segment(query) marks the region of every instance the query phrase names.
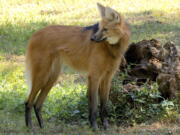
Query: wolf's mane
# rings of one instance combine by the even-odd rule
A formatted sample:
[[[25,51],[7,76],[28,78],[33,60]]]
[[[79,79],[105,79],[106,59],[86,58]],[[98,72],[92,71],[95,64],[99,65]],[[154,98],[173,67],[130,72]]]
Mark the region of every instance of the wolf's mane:
[[[94,34],[95,33],[98,31],[99,27],[99,23],[96,23],[96,24],[84,27],[83,31],[85,31],[92,30]]]

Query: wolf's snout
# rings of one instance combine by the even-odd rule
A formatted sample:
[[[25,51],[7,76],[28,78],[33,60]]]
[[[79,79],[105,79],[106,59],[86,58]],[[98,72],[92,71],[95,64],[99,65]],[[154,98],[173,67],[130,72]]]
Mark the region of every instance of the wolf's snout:
[[[96,36],[94,35],[91,36],[91,41],[96,41]]]
[[[101,38],[95,35],[92,35],[91,37],[91,41],[93,41],[98,42],[102,40]]]
[[[101,36],[92,35],[91,37],[91,41],[99,42],[104,40],[106,39]]]

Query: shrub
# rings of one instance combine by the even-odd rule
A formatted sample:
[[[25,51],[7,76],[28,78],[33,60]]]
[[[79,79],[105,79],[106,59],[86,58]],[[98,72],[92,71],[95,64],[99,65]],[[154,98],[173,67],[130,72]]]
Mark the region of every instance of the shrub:
[[[171,118],[175,116],[176,113],[177,115],[177,106],[179,106],[172,101],[166,100],[163,98],[158,90],[158,86],[155,82],[151,85],[146,84],[146,83],[142,86],[138,90],[124,91],[122,85],[122,81],[125,76],[126,75],[122,75],[118,74],[113,80],[112,84],[112,88],[110,96],[110,102],[109,104],[111,121],[122,125],[133,125],[137,124],[150,122],[167,118]]]

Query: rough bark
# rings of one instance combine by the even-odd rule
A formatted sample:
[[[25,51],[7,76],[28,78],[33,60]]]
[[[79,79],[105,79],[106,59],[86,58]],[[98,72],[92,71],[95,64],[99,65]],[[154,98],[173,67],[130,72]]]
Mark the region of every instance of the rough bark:
[[[127,71],[128,75],[128,76],[124,81],[124,85],[125,85],[124,89],[126,89],[127,84],[135,80],[136,84],[136,85],[140,85],[146,82],[153,82],[157,81],[157,82],[159,86],[159,90],[162,94],[163,97],[168,98],[172,98],[176,96],[177,96],[180,91],[180,50],[178,46],[171,42],[167,42],[167,43],[163,45],[158,41],[156,39],[152,39],[150,40],[143,40],[137,43],[132,43],[129,48],[125,55],[125,60],[127,61],[122,63],[124,64],[120,66],[120,70],[125,71]]]

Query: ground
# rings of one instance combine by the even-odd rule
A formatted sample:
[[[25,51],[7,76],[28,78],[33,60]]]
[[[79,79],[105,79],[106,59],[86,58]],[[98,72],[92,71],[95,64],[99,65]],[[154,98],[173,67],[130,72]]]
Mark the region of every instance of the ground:
[[[45,129],[39,129],[36,119],[33,116],[34,130],[29,130],[25,127],[24,118],[24,102],[27,96],[28,89],[24,77],[24,56],[28,40],[32,34],[34,32],[48,25],[56,24],[67,25],[72,25],[87,26],[95,23],[100,19],[96,5],[97,1],[95,0],[81,0],[77,1],[71,0],[64,0],[60,1],[56,0],[15,0],[1,0],[0,5],[0,76],[0,135],[16,135],[40,134],[47,135],[51,134],[68,135],[90,135],[94,134],[101,135],[158,135],[180,135],[180,124],[178,119],[171,121],[157,121],[150,124],[145,123],[131,127],[116,126],[115,124],[111,124],[110,130],[105,131],[101,129],[95,133],[89,127],[87,120],[87,110],[83,108],[87,108],[86,89],[86,82],[85,75],[81,75],[68,68],[64,67],[64,72],[55,87],[51,91],[45,103],[43,110],[43,114],[45,121]],[[133,0],[135,1],[127,0],[120,1],[118,0],[101,0],[97,2],[112,7],[125,16],[130,25],[132,33],[131,42],[136,42],[145,39],[155,38],[164,43],[170,40],[179,46],[180,42],[180,4],[179,0]],[[83,119],[77,116],[83,116]]]

